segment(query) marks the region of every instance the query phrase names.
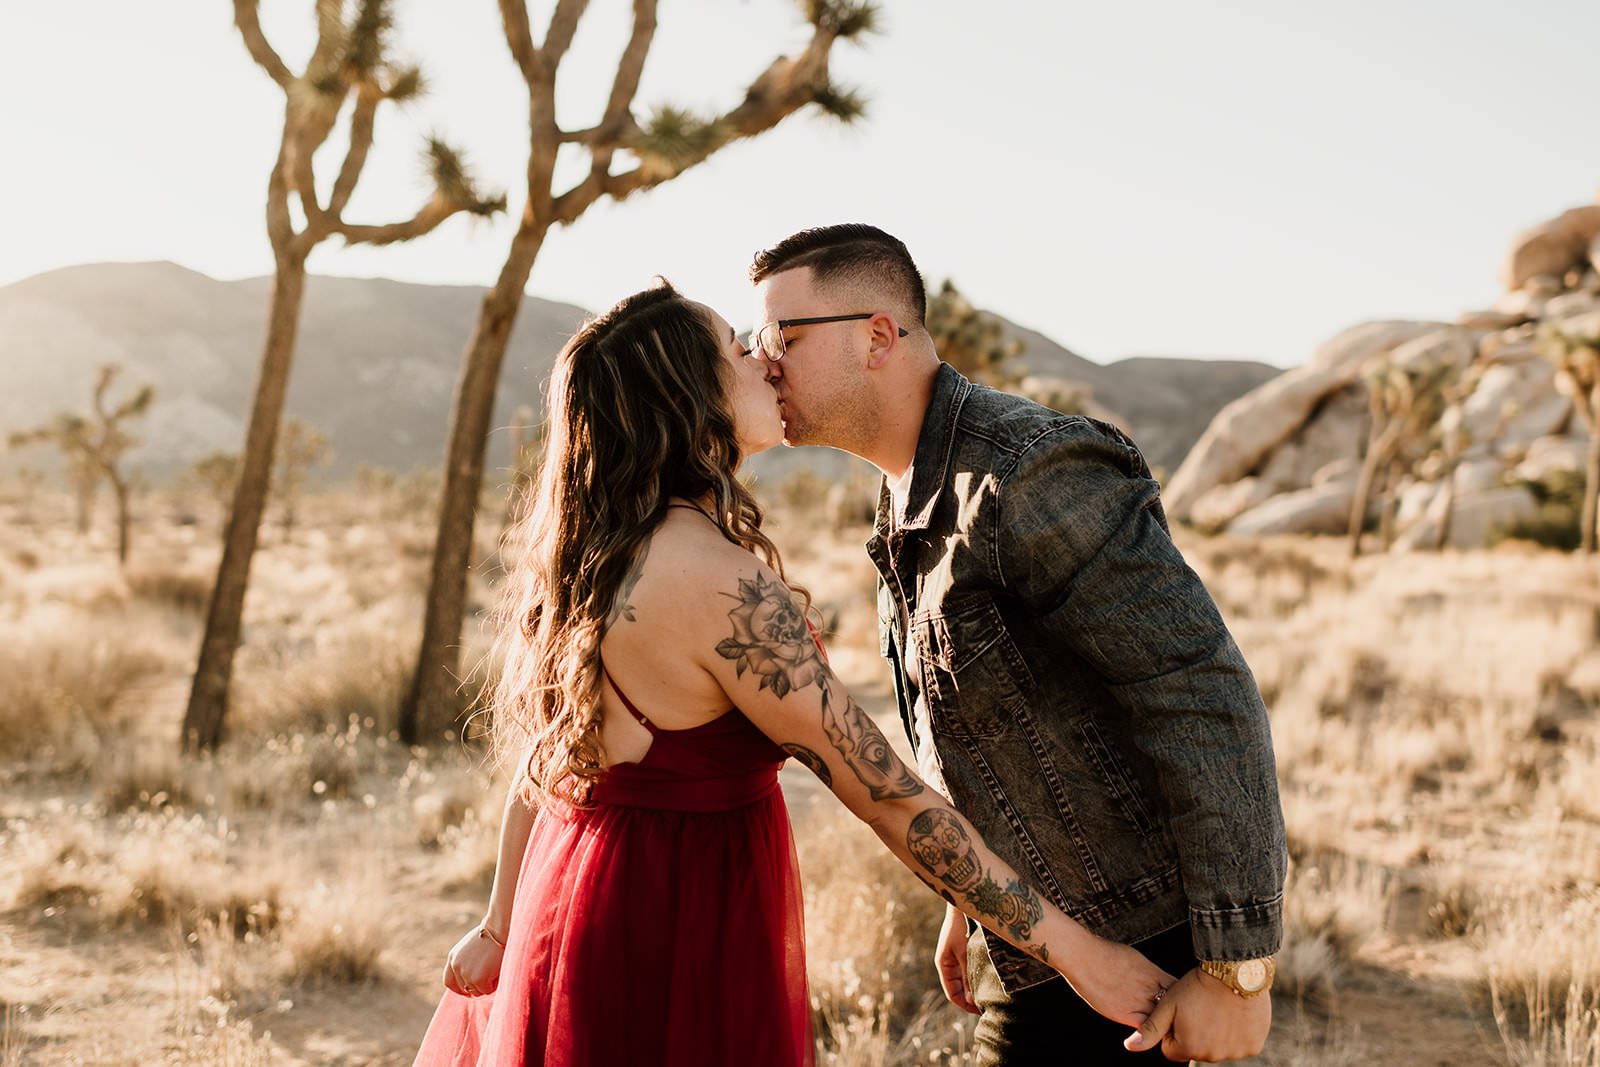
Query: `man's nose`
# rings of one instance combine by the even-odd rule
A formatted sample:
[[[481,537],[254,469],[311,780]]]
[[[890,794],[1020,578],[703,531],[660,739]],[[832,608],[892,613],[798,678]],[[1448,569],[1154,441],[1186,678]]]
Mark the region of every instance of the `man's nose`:
[[[781,362],[763,360],[766,378],[768,382],[773,382],[782,377]]]

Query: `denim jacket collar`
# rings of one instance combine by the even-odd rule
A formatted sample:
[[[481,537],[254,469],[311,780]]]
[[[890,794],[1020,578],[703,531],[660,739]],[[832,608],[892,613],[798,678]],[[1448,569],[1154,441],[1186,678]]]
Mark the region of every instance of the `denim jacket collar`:
[[[886,482],[880,494],[876,524],[878,534],[886,536],[890,530],[922,530],[927,528],[942,486],[946,484],[956,436],[955,429],[961,408],[972,388],[972,383],[947,363],[941,363],[935,378],[933,391],[924,417],[912,463],[912,477],[903,513],[893,514],[890,526],[892,504]]]

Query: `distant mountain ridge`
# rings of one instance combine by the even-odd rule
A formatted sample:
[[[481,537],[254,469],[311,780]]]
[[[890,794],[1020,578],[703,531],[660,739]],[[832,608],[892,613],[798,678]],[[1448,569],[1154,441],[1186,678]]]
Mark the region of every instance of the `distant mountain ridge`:
[[[40,423],[56,412],[87,406],[96,367],[109,361],[123,364],[125,386],[151,382],[157,399],[135,431],[142,441],[129,463],[159,483],[212,450],[238,451],[260,352],[271,278],[219,281],[171,262],[77,265],[35,276],[0,289],[0,434]],[[460,357],[483,293],[479,287],[420,285],[389,280],[317,276],[308,279],[298,347],[286,405],[287,415],[314,425],[330,437],[336,458],[319,478],[340,478],[362,463],[398,470],[439,464]],[[1262,363],[1143,358],[1104,365],[1089,361],[1033,330],[1010,327],[1026,346],[1020,360],[1032,373],[1082,382],[1093,389],[1095,400],[1125,420],[1155,466],[1173,470],[1221,406],[1280,372]],[[516,324],[499,387],[488,460],[491,471],[510,462],[509,422],[518,405],[538,406],[554,355],[589,312],[580,307],[527,296]],[[820,449],[779,449],[751,461],[758,478],[779,478],[801,465],[832,476],[844,469],[843,456]],[[53,465],[44,449],[0,455],[5,467]]]

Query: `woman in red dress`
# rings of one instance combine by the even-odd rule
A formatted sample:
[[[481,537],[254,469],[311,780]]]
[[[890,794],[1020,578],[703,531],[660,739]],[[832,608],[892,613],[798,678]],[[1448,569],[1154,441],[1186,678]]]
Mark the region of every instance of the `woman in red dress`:
[[[788,755],[808,766],[922,881],[989,929],[1060,970],[1097,1011],[1136,1027],[1173,979],[1136,951],[1096,937],[1045,900],[987,848],[974,828],[905,765],[827,665],[807,623],[805,592],[791,590],[753,498],[734,476],[742,457],[778,443],[783,430],[775,393],[724,319],[664,284],[624,300],[580,330],[557,358],[548,393],[549,436],[538,485],[506,547],[514,562],[498,614],[500,671],[490,703],[499,750],[518,753],[519,769],[506,800],[496,872],[485,918],[450,950],[441,1000],[417,1057],[417,1065],[788,1067],[813,1063],[796,855],[776,774]]]

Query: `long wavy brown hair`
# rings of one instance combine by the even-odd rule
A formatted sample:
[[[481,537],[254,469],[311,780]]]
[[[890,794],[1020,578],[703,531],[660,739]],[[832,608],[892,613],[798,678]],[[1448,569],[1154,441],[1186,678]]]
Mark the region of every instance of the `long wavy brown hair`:
[[[560,351],[550,378],[547,401],[547,439],[540,473],[501,549],[510,566],[495,619],[496,640],[491,659],[501,664],[486,700],[498,754],[526,753],[527,801],[552,797],[583,804],[605,765],[600,738],[600,646],[619,587],[675,497],[711,503],[708,512],[727,538],[759,556],[782,575],[777,549],[761,530],[763,510],[734,474],[742,458],[727,392],[723,346],[706,314],[662,279],[656,287],[629,296],[582,327]]]

